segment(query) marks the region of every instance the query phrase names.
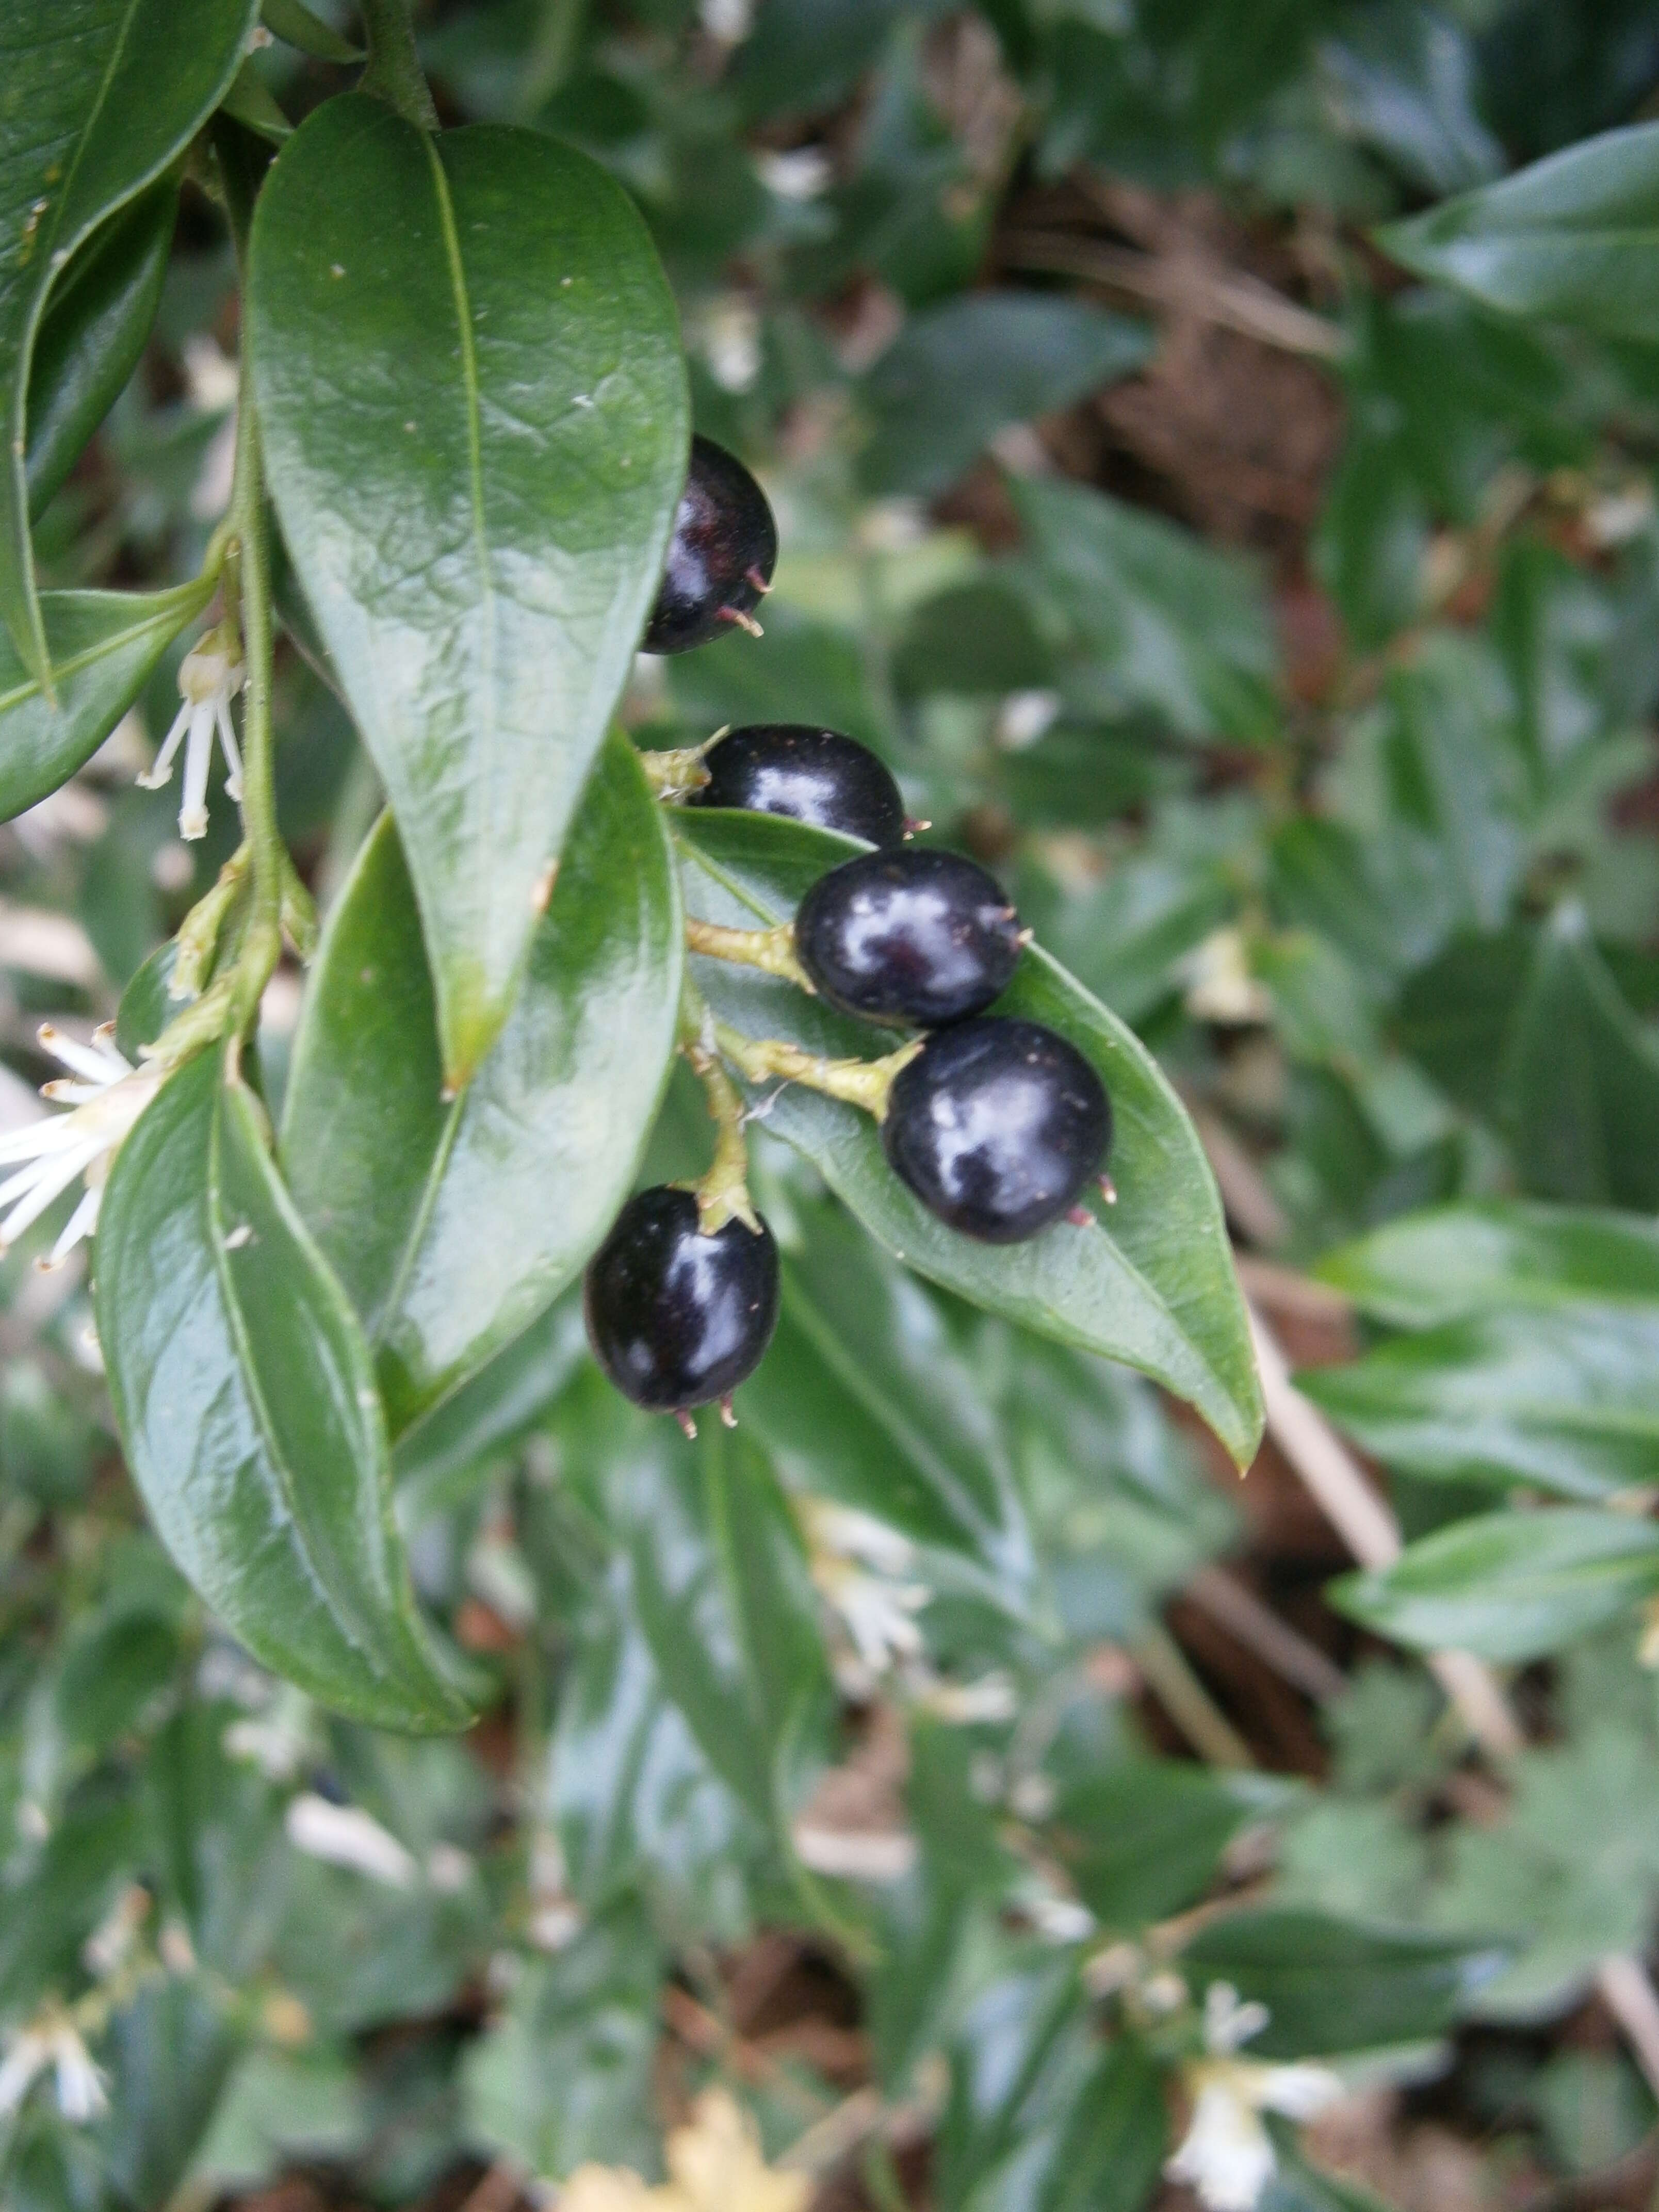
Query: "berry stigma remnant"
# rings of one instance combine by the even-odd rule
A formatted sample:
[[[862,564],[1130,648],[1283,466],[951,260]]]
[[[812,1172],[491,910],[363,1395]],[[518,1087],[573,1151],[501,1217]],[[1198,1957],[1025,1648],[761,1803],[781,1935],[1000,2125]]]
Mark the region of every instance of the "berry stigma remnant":
[[[630,1200],[589,1266],[585,1278],[584,1308],[590,1343],[603,1370],[622,1395],[646,1409],[684,1415],[689,1409],[725,1398],[753,1372],[770,1341],[778,1315],[779,1268],[776,1244],[763,1219],[753,1229],[735,1215],[711,1235],[702,1232],[696,1194],[659,1185]]]
[[[1064,1216],[1103,1165],[1112,1132],[1108,1094],[1094,1068],[1068,1042],[1039,1024],[1008,1017],[970,1020],[933,1037],[895,1079],[881,1139],[893,1170],[936,1217],[963,1235],[994,1244],[1022,1242]]]
[[[659,654],[678,653],[709,642],[734,627],[760,634],[752,612],[769,588],[777,555],[776,526],[764,493],[741,460],[714,443],[700,436],[693,438],[689,476],[676,513],[662,582],[641,644],[645,652]]]
[[[884,763],[865,746],[838,731],[804,724],[762,724],[733,729],[713,744],[702,757],[709,780],[690,797],[690,804],[770,813],[858,837],[874,846],[897,846],[907,834],[904,806],[897,785]]]
[[[968,1018],[986,1009],[1012,979],[1023,946],[1018,916],[994,878],[963,856],[932,849],[865,854],[830,871],[815,883],[801,903],[795,923],[799,962],[821,994],[841,1010],[871,1020],[933,1028]]]

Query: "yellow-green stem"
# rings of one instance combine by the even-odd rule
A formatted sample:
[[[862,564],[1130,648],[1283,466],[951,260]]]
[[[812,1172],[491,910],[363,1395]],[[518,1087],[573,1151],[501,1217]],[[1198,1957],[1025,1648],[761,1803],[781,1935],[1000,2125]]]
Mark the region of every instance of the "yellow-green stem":
[[[894,1080],[923,1048],[921,1040],[912,1041],[877,1061],[831,1058],[810,1053],[782,1040],[750,1038],[722,1021],[714,1023],[714,1039],[720,1053],[752,1084],[775,1079],[799,1083],[868,1111],[878,1123],[884,1120]]]
[[[227,916],[242,889],[250,863],[250,849],[245,841],[222,866],[215,884],[193,907],[175,935],[176,958],[168,986],[168,998],[183,1002],[198,998],[212,969]]]
[[[715,1154],[706,1174],[689,1186],[697,1198],[701,1233],[711,1237],[735,1217],[757,1234],[761,1225],[747,1190],[747,1147],[744,1132],[744,1104],[720,1061],[712,1042],[710,1018],[699,994],[688,979],[683,988],[679,1022],[679,1048],[703,1086],[716,1133]]]
[[[684,924],[685,942],[690,951],[732,963],[750,966],[793,984],[812,996],[815,988],[798,960],[793,924],[784,922],[763,930],[736,929],[688,917]]]

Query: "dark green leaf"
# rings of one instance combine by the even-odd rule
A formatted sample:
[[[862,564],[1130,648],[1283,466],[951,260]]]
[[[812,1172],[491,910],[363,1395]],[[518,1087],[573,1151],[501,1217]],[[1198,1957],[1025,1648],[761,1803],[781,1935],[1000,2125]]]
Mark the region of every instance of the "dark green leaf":
[[[1024,1245],[992,1249],[972,1243],[940,1225],[891,1174],[869,1117],[797,1085],[777,1091],[766,1124],[807,1155],[868,1230],[907,1264],[976,1303],[1063,1341],[1137,1365],[1195,1406],[1241,1465],[1252,1457],[1261,1423],[1254,1366],[1215,1188],[1197,1138],[1155,1064],[1130,1031],[1040,951],[1029,951],[999,1009],[1044,1022],[1067,1036],[1098,1067],[1111,1097],[1116,1128],[1110,1166],[1120,1199],[1103,1224],[1085,1231],[1061,1223]],[[696,809],[679,817],[688,903],[708,919],[748,927],[786,919],[816,877],[854,849],[849,842],[778,818]],[[753,1035],[789,1036],[816,1050],[844,1054],[892,1047],[793,989],[720,963],[699,962],[700,981],[720,1012]]]
[[[5,636],[0,636],[0,819],[9,819],[54,791],[87,762],[138,696],[171,640],[205,606],[212,586],[194,582],[159,592],[70,592],[45,593],[40,603],[54,671],[57,705],[51,704]]]
[[[675,875],[660,816],[630,749],[618,738],[607,749],[585,795],[515,1006],[475,1080],[446,1102],[431,986],[400,840],[389,816],[367,841],[329,925],[295,1046],[285,1108],[283,1152],[296,1202],[350,1294],[377,1352],[392,1425],[398,1431],[510,1340],[573,1279],[605,1232],[630,1186],[657,1108],[672,1050],[680,981],[682,933]]]
[[[1523,1662],[1559,1648],[1623,1613],[1659,1587],[1659,1529],[1649,1522],[1603,1511],[1563,1510],[1498,1512],[1458,1522],[1411,1546],[1390,1569],[1346,1577],[1327,1590],[1332,1603],[1382,1635],[1415,1649],[1464,1648],[1490,1660]]]
[[[321,61],[347,66],[363,59],[362,50],[349,43],[310,10],[301,0],[262,0],[260,13],[264,26],[276,37]]]
[[[1544,1306],[1587,1300],[1659,1307],[1659,1227],[1638,1214],[1510,1202],[1469,1200],[1404,1217],[1334,1252],[1321,1262],[1316,1272],[1365,1310],[1400,1327],[1422,1328],[1495,1308]]]
[[[1026,2108],[1068,2030],[1075,2032],[1082,2008],[1075,1959],[1069,1955],[1036,1959],[998,1980],[975,2002],[951,2046],[951,2092],[938,2133],[936,2186],[940,2204],[954,2208],[968,2203],[976,2186],[1014,2145],[1030,2116]]]
[[[28,394],[27,475],[31,512],[38,515],[63,482],[137,365],[160,303],[179,204],[177,181],[168,179],[151,187],[109,221],[74,258],[52,296],[34,345]]]
[[[1389,689],[1390,720],[1384,750],[1395,814],[1435,841],[1440,872],[1453,887],[1461,918],[1479,929],[1498,929],[1504,921],[1524,856],[1521,824],[1528,791],[1524,764],[1512,738],[1498,670],[1489,657],[1462,638],[1437,633],[1424,641],[1409,666],[1393,676]]]
[[[451,1480],[507,1449],[545,1413],[568,1381],[586,1347],[575,1300],[559,1300],[398,1440],[393,1464],[404,1503],[418,1520],[422,1505],[442,1497]]]
[[[237,2051],[238,2039],[223,2001],[202,1980],[168,1976],[149,1983],[114,2017],[104,2057],[111,2075],[111,2112],[100,2129],[107,2179],[125,2207],[147,2208],[169,2204],[214,2114]]]
[[[1539,1310],[1486,1312],[1384,1345],[1356,1363],[1303,1373],[1300,1388],[1375,1455],[1417,1476],[1533,1486],[1568,1497],[1595,1499],[1650,1480],[1659,1443],[1659,1304],[1633,1309],[1577,1304]]]
[[[227,1732],[243,1714],[228,1703],[191,1701],[175,1715],[158,1736],[147,1766],[144,1788],[149,1834],[146,1863],[155,1870],[164,1908],[181,1919],[198,1961],[209,1972],[238,1983],[256,1972],[273,1941],[284,1897],[283,1874],[288,1848],[282,1829],[283,1794],[252,1759],[234,1758],[225,1747]]]
[[[1105,1769],[1065,1789],[1056,1804],[1048,1839],[1073,1876],[1082,1900],[1108,1929],[1133,1931],[1197,1901],[1209,1886],[1224,1850],[1242,1829],[1284,1808],[1291,1794],[1285,1784],[1263,1776],[1220,1774],[1176,1761],[1138,1759]]]
[[[1077,2091],[1070,2115],[1056,2134],[1055,2150],[1040,2202],[1042,2212],[1137,2212],[1154,2194],[1168,2147],[1168,2126],[1164,2072],[1137,2039],[1121,2034],[1101,2051]]]
[[[465,1725],[467,1705],[441,1665],[415,1608],[402,1547],[391,1518],[389,1453],[368,1352],[343,1296],[301,1225],[263,1146],[257,1104],[214,1054],[204,1054],[168,1080],[122,1146],[105,1196],[98,1243],[97,1318],[110,1388],[131,1468],[163,1538],[185,1575],[256,1656],[327,1704],[386,1727],[422,1729]]]
[[[1389,0],[1389,3],[1348,15],[1341,35],[1324,43],[1320,56],[1343,126],[1361,142],[1374,146],[1411,184],[1437,196],[1483,183],[1504,167],[1504,152],[1477,113],[1474,60],[1468,39],[1455,24],[1413,0]]]
[[[1268,1908],[1230,1914],[1201,1929],[1182,1954],[1181,1969],[1196,1994],[1213,1980],[1231,1984],[1244,2002],[1261,2002],[1269,2009],[1269,2023],[1247,2046],[1251,2057],[1288,2059],[1417,2041],[1444,2033],[1481,1986],[1502,1967],[1503,1950],[1462,1938],[1380,1927],[1300,1910]]]
[[[963,295],[911,317],[862,385],[862,396],[874,419],[873,436],[860,455],[860,477],[876,493],[931,494],[943,489],[962,474],[1000,428],[1063,408],[1103,385],[1135,373],[1148,360],[1155,341],[1148,327],[1066,295],[983,291]]]
[[[279,158],[258,204],[248,290],[247,331],[272,493],[301,581],[396,814],[432,958],[445,1070],[452,1085],[470,1078],[507,1018],[548,884],[653,594],[685,465],[685,402],[672,304],[641,223],[621,189],[585,157],[542,136],[481,126],[430,139],[380,101],[352,94],[315,110]]]
[[[1569,906],[1559,910],[1538,938],[1530,973],[1507,1042],[1504,1071],[1508,1121],[1522,1181],[1533,1194],[1568,1202],[1607,1203],[1651,1211],[1659,1206],[1659,1150],[1653,1139],[1659,1124],[1659,1048],[1633,1018],[1595,950],[1582,912]]]
[[[0,614],[22,670],[44,684],[52,659],[48,630],[37,595],[28,528],[27,428],[31,363],[52,283],[99,226],[162,173],[215,107],[238,65],[256,16],[258,0],[27,0],[9,9],[0,39],[0,114],[7,144],[0,171],[0,234],[14,243],[0,268],[0,392],[4,392],[4,467],[0,469]]]
[[[1659,258],[1654,252],[1654,226],[1659,216],[1659,125],[1647,124],[1605,134],[1547,159],[1506,179],[1461,197],[1379,233],[1380,241],[1393,257],[1419,275],[1457,286],[1489,306],[1513,313],[1573,323],[1606,336],[1651,341],[1659,325]]]
[[[1077,483],[1030,477],[1014,486],[1033,564],[1054,607],[1097,667],[1088,698],[1073,702],[1107,714],[1143,708],[1157,713],[1184,737],[1258,743],[1273,736],[1278,719],[1271,686],[1276,660],[1272,629],[1258,581],[1236,557],[1218,551],[1164,518],[1117,501]]]
[[[730,1790],[769,1827],[775,1828],[803,1783],[813,1753],[812,1732],[827,1711],[828,1676],[800,1540],[775,1477],[753,1443],[706,1418],[697,1445],[686,1446],[661,1424],[636,1425],[637,1446],[623,1459],[613,1506],[632,1554],[633,1602],[665,1690],[681,1709],[704,1756]]]
[[[799,1203],[795,1213],[805,1243],[785,1260],[779,1330],[758,1371],[740,1394],[740,1407],[785,1474],[804,1489],[871,1512],[920,1542],[967,1553],[997,1577],[1005,1600],[1031,1574],[1030,1547],[1005,1454],[968,1366],[950,1340],[928,1293],[886,1260],[837,1208]]]

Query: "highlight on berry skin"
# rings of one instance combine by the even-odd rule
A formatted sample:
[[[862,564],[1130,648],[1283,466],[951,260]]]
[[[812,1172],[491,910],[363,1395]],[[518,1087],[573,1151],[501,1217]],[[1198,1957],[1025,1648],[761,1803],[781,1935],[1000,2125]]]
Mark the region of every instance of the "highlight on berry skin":
[[[1042,1024],[1019,1018],[993,1017],[970,1020],[935,1035],[896,1079],[882,1129],[883,1147],[896,1174],[936,1217],[959,1233],[993,1244],[1029,1239],[1067,1214],[1104,1166],[1113,1130],[1109,1100],[1097,1071],[1071,1043]]]
[[[933,1028],[966,1018],[987,1009],[1012,978],[1024,944],[1016,911],[993,876],[964,856],[927,848],[863,854],[821,876],[802,902],[796,921],[797,955],[819,994],[839,1010],[876,1022]]]
[[[903,798],[890,772],[870,749],[841,732],[811,724],[769,723],[733,728],[712,744],[702,757],[708,781],[688,799],[691,805],[770,813],[855,837],[878,847],[898,846],[907,835]]]
[[[641,645],[647,653],[674,654],[709,643],[734,629],[761,635],[754,611],[770,588],[778,549],[775,520],[764,494],[750,472],[737,457],[705,437],[692,439],[689,474],[675,516],[662,581]]]
[[[648,1410],[685,1417],[694,1408],[727,1398],[758,1365],[777,1324],[779,1291],[778,1251],[769,1230],[758,1216],[754,1229],[735,1215],[711,1235],[702,1231],[696,1194],[689,1190],[657,1185],[630,1200],[587,1267],[584,1280],[584,1310],[590,1345],[606,1376],[626,1398]]]

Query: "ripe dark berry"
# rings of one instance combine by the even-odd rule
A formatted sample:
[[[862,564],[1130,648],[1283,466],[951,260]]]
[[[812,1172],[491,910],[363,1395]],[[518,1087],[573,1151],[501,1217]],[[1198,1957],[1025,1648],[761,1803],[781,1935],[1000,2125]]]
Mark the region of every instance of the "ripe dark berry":
[[[736,457],[706,438],[693,437],[688,481],[677,509],[663,579],[642,642],[644,651],[659,654],[678,653],[711,641],[733,626],[754,629],[751,612],[769,586],[777,552],[776,530],[768,501],[752,475]]]
[[[770,1340],[777,1320],[779,1267],[775,1243],[763,1222],[757,1234],[735,1218],[710,1237],[701,1233],[696,1194],[665,1186],[649,1189],[630,1200],[586,1271],[583,1301],[588,1335],[595,1356],[612,1383],[634,1403],[654,1411],[678,1412],[724,1397],[753,1372]]]
[[[704,757],[711,781],[694,795],[694,804],[769,812],[861,838],[874,846],[898,845],[904,837],[906,815],[898,787],[884,764],[857,740],[836,731],[806,725],[769,724],[735,728],[714,745]]]
[[[1019,959],[1021,939],[1016,912],[994,879],[975,864],[957,854],[929,848],[863,854],[831,870],[813,884],[800,905],[794,927],[798,956],[817,991],[835,1006],[874,1021],[935,1027],[981,1012],[1006,988]]]
[[[1068,1042],[1041,1024],[1013,1018],[970,1020],[931,1038],[895,1080],[882,1133],[885,1152],[896,1174],[938,1218],[967,1237],[1006,1244],[1030,1237],[1066,1213],[1103,1164],[1112,1133],[1109,1101],[1096,1070]]]

